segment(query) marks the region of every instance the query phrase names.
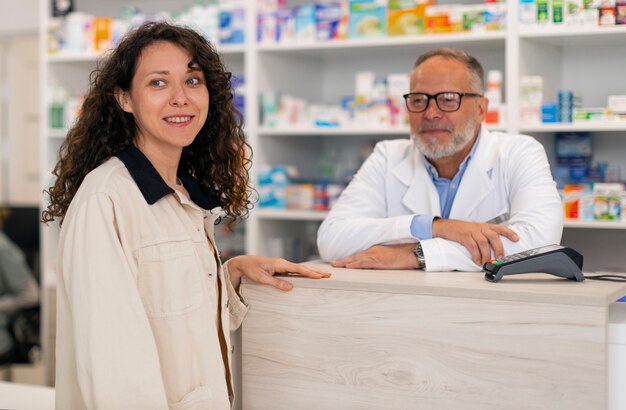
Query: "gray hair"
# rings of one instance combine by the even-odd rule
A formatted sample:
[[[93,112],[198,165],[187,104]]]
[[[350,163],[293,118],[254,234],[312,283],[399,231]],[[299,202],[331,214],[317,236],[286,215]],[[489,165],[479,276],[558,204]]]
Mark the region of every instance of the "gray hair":
[[[479,88],[481,93],[484,88],[484,70],[480,62],[476,58],[465,52],[454,48],[437,48],[426,52],[419,56],[419,57],[415,63],[414,68],[415,69],[423,63],[432,58],[437,57],[441,57],[455,60],[465,65],[469,72],[470,76],[470,80],[473,84],[475,86]]]

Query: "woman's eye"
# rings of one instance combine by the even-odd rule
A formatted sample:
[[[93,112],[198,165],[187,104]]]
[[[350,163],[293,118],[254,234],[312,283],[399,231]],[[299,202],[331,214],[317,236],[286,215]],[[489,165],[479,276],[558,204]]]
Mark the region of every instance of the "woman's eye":
[[[187,84],[192,85],[198,85],[202,82],[201,81],[199,78],[192,78],[187,80]]]
[[[166,83],[162,80],[152,80],[150,83],[150,85],[156,87],[160,87],[164,85]]]

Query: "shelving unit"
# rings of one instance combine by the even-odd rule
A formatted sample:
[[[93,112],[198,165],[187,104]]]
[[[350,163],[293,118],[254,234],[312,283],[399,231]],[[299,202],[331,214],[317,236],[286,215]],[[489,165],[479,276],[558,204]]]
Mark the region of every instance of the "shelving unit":
[[[265,220],[286,220],[309,221],[322,221],[327,216],[328,212],[326,211],[302,210],[286,210],[266,208],[262,208],[256,211],[257,218]]]
[[[503,32],[442,34],[425,36],[348,40],[307,44],[262,44],[251,50],[256,61],[256,87],[258,91],[275,90],[317,103],[336,103],[340,97],[354,92],[354,74],[360,70],[370,70],[382,75],[394,72],[409,72],[419,53],[435,47],[450,46],[464,49],[477,57],[486,69],[501,69],[504,74],[507,125],[490,129],[532,135],[544,144],[551,163],[555,164],[554,147],[554,133],[588,131],[592,136],[596,158],[618,165],[626,174],[626,121],[526,125],[519,122],[520,77],[524,75],[540,75],[544,77],[544,101],[556,101],[558,89],[573,89],[583,94],[583,106],[605,106],[608,94],[626,94],[626,86],[619,82],[626,62],[626,26],[604,27],[528,26],[517,23],[517,0],[508,0],[507,30]],[[349,153],[357,150],[361,143],[383,139],[408,137],[408,129],[402,128],[381,130],[373,128],[267,128],[247,122],[254,129],[255,167],[278,164],[298,165],[304,177],[316,176],[316,164],[311,158],[317,158],[322,150],[336,147],[338,162],[350,160]],[[608,266],[626,266],[626,259],[615,248],[617,243],[626,243],[626,225],[621,222],[592,221],[588,222],[566,221],[563,244],[575,244],[586,256],[586,266],[594,270]],[[267,253],[268,238],[276,238],[288,231],[310,229],[311,224],[318,225],[324,214],[289,210],[256,209],[249,220],[248,251],[252,253]],[[608,244],[598,237],[608,235],[615,239]],[[258,93],[251,96],[251,101],[258,105]]]
[[[603,230],[606,229],[619,229],[626,230],[626,222],[622,221],[589,221],[569,220],[565,220],[564,226],[567,228],[595,229]]]
[[[617,132],[626,133],[626,121],[611,121],[603,122],[595,121],[583,122],[565,123],[543,124],[535,126],[525,126],[521,127],[520,132],[525,133],[543,133],[566,132]]]
[[[626,122],[524,125],[519,123],[520,76],[539,75],[544,76],[544,101],[555,100],[558,89],[576,89],[583,95],[583,106],[605,106],[608,94],[626,94],[623,72],[626,65],[626,26],[588,28],[523,26],[517,23],[518,0],[507,0],[507,30],[503,32],[463,33],[352,40],[306,44],[256,44],[256,1],[251,0],[246,11],[246,41],[244,45],[219,47],[227,65],[233,73],[243,73],[246,81],[246,132],[254,153],[251,181],[256,183],[259,167],[279,164],[298,165],[302,178],[312,180],[320,178],[318,158],[323,150],[334,152],[334,165],[345,167],[346,172],[358,168],[359,147],[384,139],[408,138],[408,127],[382,129],[367,127],[339,128],[268,128],[260,126],[259,93],[265,91],[279,91],[317,103],[337,103],[341,97],[354,93],[354,76],[357,71],[370,70],[379,75],[409,72],[418,56],[430,48],[448,46],[460,48],[476,56],[486,69],[502,70],[507,125],[489,128],[532,135],[544,144],[550,160],[554,161],[554,132],[587,131],[591,133],[596,157],[618,165],[626,178]],[[253,254],[273,254],[276,250],[276,238],[293,238],[308,249],[300,253],[303,258],[310,257],[317,227],[327,213],[318,211],[276,210],[255,207],[246,222],[246,251]],[[588,222],[566,221],[563,243],[575,247],[585,255],[585,266],[595,270],[609,266],[626,268],[626,255],[620,249],[626,241],[626,222]],[[42,35],[42,84],[64,84],[77,93],[86,90],[88,75],[98,56],[63,54],[48,57]],[[46,283],[54,287],[54,267],[58,228],[50,227],[42,231],[42,266]],[[42,170],[50,170],[56,159],[56,153],[66,130],[51,130],[44,126],[41,135]],[[77,7],[97,15],[113,15],[127,0],[101,2],[83,0]],[[143,10],[152,11],[173,7],[167,0],[141,0],[134,3]],[[42,87],[42,124],[48,125],[47,89]],[[47,27],[49,1],[41,0],[41,28]],[[50,176],[44,172],[41,186],[49,186]]]

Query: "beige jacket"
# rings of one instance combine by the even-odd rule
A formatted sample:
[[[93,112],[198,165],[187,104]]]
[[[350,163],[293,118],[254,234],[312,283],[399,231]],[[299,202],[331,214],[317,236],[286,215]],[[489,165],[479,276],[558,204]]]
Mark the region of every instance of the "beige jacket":
[[[214,238],[214,224],[221,211],[217,197],[206,194],[191,176],[178,173],[193,201],[167,186],[143,154],[133,146],[91,172],[85,179],[70,206],[62,228],[58,252],[56,409],[230,409],[233,398],[232,378],[230,371],[231,347],[229,333],[240,325],[248,307],[231,286],[226,267],[220,265]]]

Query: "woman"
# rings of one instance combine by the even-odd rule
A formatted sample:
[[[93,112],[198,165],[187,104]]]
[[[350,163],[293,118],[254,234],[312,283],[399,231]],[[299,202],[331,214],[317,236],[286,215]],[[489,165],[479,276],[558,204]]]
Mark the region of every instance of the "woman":
[[[58,218],[63,221],[58,252],[56,408],[153,409],[229,409],[233,399],[229,331],[239,326],[247,308],[237,292],[242,276],[289,291],[291,285],[272,276],[275,272],[295,272],[313,278],[329,277],[328,273],[317,271],[282,260],[253,256],[237,256],[221,267],[213,233],[214,224],[223,215],[232,221],[248,212],[248,151],[239,115],[233,106],[229,77],[212,45],[194,31],[164,23],[150,23],[127,35],[96,72],[79,118],[61,149],[62,155],[54,171],[58,178],[49,192],[51,203],[43,215],[44,222]]]

